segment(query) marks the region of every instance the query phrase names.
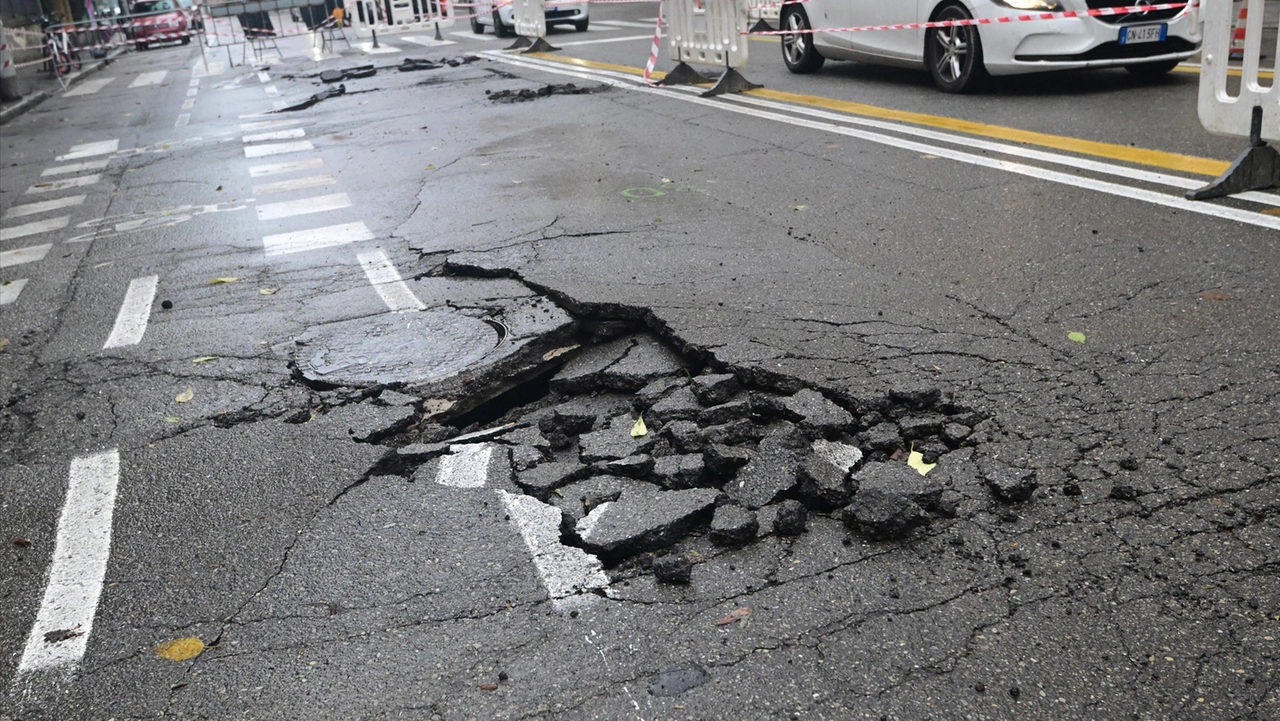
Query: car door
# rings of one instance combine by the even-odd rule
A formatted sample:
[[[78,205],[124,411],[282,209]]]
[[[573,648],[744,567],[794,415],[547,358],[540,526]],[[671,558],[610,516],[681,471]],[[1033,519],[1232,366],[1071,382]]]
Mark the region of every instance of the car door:
[[[850,8],[850,26],[859,27],[915,23],[927,20],[927,13],[923,18],[918,15],[926,4],[915,0],[846,0]],[[851,44],[855,51],[881,57],[909,60],[920,58],[923,30],[872,30],[851,33]]]

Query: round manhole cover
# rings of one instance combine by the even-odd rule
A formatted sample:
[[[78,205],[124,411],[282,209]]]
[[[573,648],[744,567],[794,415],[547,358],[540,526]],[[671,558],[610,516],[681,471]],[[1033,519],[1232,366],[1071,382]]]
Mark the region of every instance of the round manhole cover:
[[[365,385],[402,382],[411,383],[433,382],[453,376],[475,364],[501,343],[504,337],[495,324],[467,316],[426,311],[344,321],[311,328],[298,338],[295,360],[306,378],[341,385]]]

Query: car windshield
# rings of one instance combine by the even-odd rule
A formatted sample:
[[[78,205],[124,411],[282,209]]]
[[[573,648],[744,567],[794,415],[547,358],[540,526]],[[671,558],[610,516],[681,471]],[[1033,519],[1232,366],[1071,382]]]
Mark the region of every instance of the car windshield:
[[[134,13],[140,14],[169,11],[175,9],[169,0],[148,0],[136,3],[133,7]]]

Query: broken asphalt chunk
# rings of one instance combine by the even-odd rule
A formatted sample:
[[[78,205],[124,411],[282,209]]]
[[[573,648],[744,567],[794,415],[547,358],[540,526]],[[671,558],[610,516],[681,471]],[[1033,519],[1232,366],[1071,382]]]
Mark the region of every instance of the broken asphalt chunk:
[[[655,421],[663,424],[680,420],[694,420],[701,414],[702,408],[691,390],[687,387],[676,389],[649,408],[648,414]]]
[[[633,478],[642,478],[648,475],[653,471],[655,464],[653,457],[647,454],[638,454],[621,459],[604,463],[600,469],[609,474]]]
[[[654,477],[666,488],[677,490],[702,486],[705,474],[705,462],[702,454],[681,454],[661,457],[655,460],[652,470]]]
[[[842,519],[848,527],[869,540],[885,540],[901,538],[915,528],[929,524],[930,518],[926,510],[938,508],[942,495],[942,485],[935,479],[921,475],[903,463],[883,463],[873,462],[865,465],[854,477],[859,487],[852,500],[842,513]]]
[[[1030,469],[1015,468],[1001,464],[989,471],[984,477],[985,482],[995,496],[1002,501],[1013,503],[1026,501],[1030,499],[1038,486],[1035,471]]]
[[[685,553],[668,553],[653,558],[652,565],[655,577],[659,582],[674,584],[688,584],[691,578],[693,562]]]
[[[773,520],[773,530],[780,536],[797,536],[802,534],[806,531],[809,517],[809,512],[806,506],[794,499],[789,499],[777,504],[777,512]]]
[[[608,559],[613,559],[647,550],[656,550],[669,546],[695,525],[714,505],[720,493],[713,489],[692,489],[676,491],[664,491],[654,494],[624,490],[617,500],[599,505],[575,524],[575,531],[585,548]]]
[[[692,379],[691,386],[694,394],[704,406],[713,406],[726,403],[733,399],[741,390],[741,386],[734,374],[711,374],[698,376]]]
[[[309,108],[327,99],[341,96],[346,93],[345,85],[341,84],[336,88],[332,88],[326,91],[314,94],[305,100],[295,104],[281,108],[272,112],[276,113],[297,111]]]
[[[712,518],[710,533],[710,538],[713,543],[727,546],[744,544],[755,538],[759,528],[759,523],[755,513],[736,504],[727,503],[717,507]]]
[[[819,439],[811,444],[811,452],[805,458],[800,468],[799,496],[819,507],[834,508],[846,505],[853,494],[852,476],[862,459],[862,452],[854,446]]]
[[[662,491],[660,487],[644,481],[613,476],[597,475],[573,482],[556,490],[549,498],[549,502],[560,509],[566,526],[571,528],[600,505],[620,498],[624,490],[639,495],[653,496]]]
[[[852,414],[834,403],[818,392],[811,389],[803,389],[793,395],[781,400],[784,417],[798,423],[804,428],[822,432],[845,430],[853,424],[854,419]]]
[[[588,466],[575,462],[554,462],[543,463],[518,473],[515,483],[531,495],[541,500],[546,500],[551,492],[555,489],[585,477],[591,470]]]
[[[322,416],[325,422],[345,427],[349,437],[358,442],[374,442],[386,436],[403,430],[412,422],[417,413],[412,406],[382,406],[366,402],[346,405],[332,410]]]
[[[717,476],[724,476],[731,475],[738,469],[746,465],[751,460],[751,452],[744,448],[716,443],[707,445],[704,455],[707,471],[711,474]]]
[[[583,393],[600,389],[602,381],[601,374],[606,368],[622,359],[632,347],[634,340],[627,336],[601,345],[587,347],[567,363],[550,381],[550,386],[553,391],[564,393]]]
[[[649,434],[639,437],[633,437],[630,431],[636,421],[628,414],[612,418],[607,426],[601,430],[582,434],[579,439],[581,460],[585,463],[619,460],[628,456],[648,450],[657,440],[656,434]]]
[[[724,489],[729,497],[750,509],[756,509],[771,503],[782,494],[792,489],[798,481],[797,468],[799,464],[800,450],[807,442],[792,424],[784,422],[775,425],[760,443],[748,464],[737,473],[736,477],[725,484]]]

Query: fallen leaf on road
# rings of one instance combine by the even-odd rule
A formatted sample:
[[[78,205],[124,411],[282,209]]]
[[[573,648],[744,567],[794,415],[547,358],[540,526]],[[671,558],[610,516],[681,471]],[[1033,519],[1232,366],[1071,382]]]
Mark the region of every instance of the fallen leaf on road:
[[[746,620],[750,618],[754,610],[750,607],[740,607],[732,611],[727,615],[716,622],[715,626],[725,626],[737,622],[741,622],[745,624]]]
[[[477,685],[480,690],[491,691],[496,691],[498,688],[498,684],[492,683],[482,683]]]
[[[427,170],[434,170],[435,168],[436,167],[432,164],[428,164],[426,167]]]
[[[220,186],[217,186],[216,191],[221,191],[223,190],[223,186],[222,185],[218,185]]]
[[[2,350],[9,345],[10,341],[9,337],[0,338],[0,350]]]
[[[194,393],[192,386],[187,388],[187,389],[174,398],[176,403],[186,403],[193,399]]]
[[[1068,339],[1075,342],[1082,344],[1086,342],[1086,335],[1080,332],[1073,331],[1068,333]]]
[[[164,642],[154,647],[154,653],[158,656],[176,662],[188,660],[197,656],[205,650],[205,645],[199,637],[185,637]]]
[[[916,451],[912,448],[908,456],[907,465],[922,475],[927,475],[937,464],[924,462],[922,453]]]
[[[115,261],[106,261],[93,266],[94,269],[102,268],[113,264]]]
[[[53,644],[83,635],[84,632],[79,625],[70,629],[61,629],[48,632],[44,634],[44,639],[46,643]]]
[[[215,360],[219,357],[216,356],[203,356],[195,358],[191,361],[196,364],[204,363]]]
[[[24,548],[29,547],[33,544],[30,539],[23,537],[15,537],[12,541],[13,544]]]
[[[260,288],[259,291],[260,295],[274,295],[278,289],[274,288]]]
[[[1220,301],[1233,299],[1231,295],[1221,291],[1206,291],[1197,295],[1198,298],[1208,300],[1215,300]]]
[[[542,359],[545,361],[549,361],[564,354],[580,347],[577,343],[573,345],[562,347],[549,351],[543,355]]]
[[[802,211],[806,209],[808,205],[794,205],[796,206],[792,206],[792,210],[795,211]]]
[[[642,416],[641,415],[634,425],[630,432],[631,437],[636,438],[645,436],[648,432],[647,427]]]
[[[218,277],[220,278],[215,278],[210,281],[210,284],[221,284],[232,283],[238,281],[238,278],[234,277]]]
[[[169,416],[171,417],[164,417],[164,421],[168,423],[180,423],[181,419],[178,417]]]

